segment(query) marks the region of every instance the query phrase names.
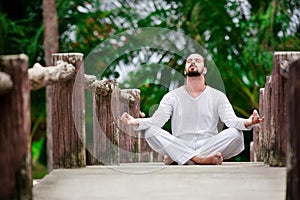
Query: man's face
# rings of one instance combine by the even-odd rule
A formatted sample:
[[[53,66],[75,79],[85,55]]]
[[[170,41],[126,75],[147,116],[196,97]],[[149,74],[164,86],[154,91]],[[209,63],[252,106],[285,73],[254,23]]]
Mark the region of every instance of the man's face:
[[[197,54],[192,54],[187,58],[185,66],[185,74],[188,76],[200,76],[204,71],[206,74],[206,69],[204,65],[204,59],[201,55]]]

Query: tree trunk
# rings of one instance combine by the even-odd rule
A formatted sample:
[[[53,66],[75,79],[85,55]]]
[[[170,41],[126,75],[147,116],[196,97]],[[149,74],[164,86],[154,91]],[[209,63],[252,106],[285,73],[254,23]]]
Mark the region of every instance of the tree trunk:
[[[0,195],[2,200],[11,199],[32,199],[32,175],[31,152],[30,129],[30,93],[28,77],[28,57],[24,55],[18,55],[14,56],[0,56],[0,69],[4,72],[10,75],[13,83],[13,88],[7,93],[0,96],[0,108],[1,112],[0,123],[0,149],[1,147],[0,156]]]
[[[58,22],[58,18],[57,13],[56,0],[43,0],[43,12],[44,32],[44,49],[46,66],[52,65],[51,64],[51,55],[54,53],[58,53],[59,51],[59,43]]]
[[[51,64],[51,57],[52,53],[56,53],[59,52],[59,41],[58,22],[57,9],[56,4],[56,0],[43,0],[43,11],[44,33],[44,46],[45,60],[46,66],[50,66]],[[51,115],[49,114],[51,111],[51,86],[47,86],[49,87],[46,87],[46,96],[47,118],[47,133],[48,135],[52,133],[51,125],[52,123]],[[48,136],[47,141],[47,147],[48,151],[52,151],[51,143],[52,145],[52,141],[48,140],[50,139]],[[48,157],[48,163],[53,163],[52,156]],[[49,173],[52,169],[52,167],[47,169]],[[49,152],[48,155],[53,153]]]

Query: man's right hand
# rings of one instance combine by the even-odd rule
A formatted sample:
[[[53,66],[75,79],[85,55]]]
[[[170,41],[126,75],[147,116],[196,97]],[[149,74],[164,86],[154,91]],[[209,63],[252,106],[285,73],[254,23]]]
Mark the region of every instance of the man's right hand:
[[[120,118],[121,122],[126,125],[139,126],[139,121],[132,116],[126,112],[125,113],[124,112]]]

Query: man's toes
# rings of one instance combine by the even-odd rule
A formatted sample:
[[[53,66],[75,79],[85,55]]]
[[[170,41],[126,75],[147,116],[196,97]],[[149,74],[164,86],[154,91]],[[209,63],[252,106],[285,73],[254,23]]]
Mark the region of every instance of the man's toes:
[[[216,156],[218,159],[218,160],[217,164],[221,165],[223,161],[223,157],[221,153],[219,151],[218,153],[217,151]]]
[[[169,164],[170,160],[169,156],[168,155],[164,155],[163,162],[164,160],[164,164]]]

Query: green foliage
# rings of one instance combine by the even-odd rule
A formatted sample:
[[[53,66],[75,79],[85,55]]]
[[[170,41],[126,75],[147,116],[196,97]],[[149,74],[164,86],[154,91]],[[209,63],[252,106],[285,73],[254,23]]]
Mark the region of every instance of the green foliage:
[[[39,179],[43,177],[47,172],[46,158],[45,145],[45,138],[41,138],[41,139],[32,143],[32,154],[33,172],[33,179]]]
[[[39,61],[40,63],[43,59],[43,55],[44,55],[42,46],[43,42],[43,28],[42,19],[41,0],[37,1],[33,1],[29,2],[24,1],[18,2],[12,1],[19,5],[24,5],[24,8],[11,11],[11,10],[16,8],[5,7],[4,3],[1,7],[2,12],[0,12],[0,31],[1,35],[0,46],[0,54],[17,54],[24,53],[29,56],[30,65],[32,66],[34,62]]]

